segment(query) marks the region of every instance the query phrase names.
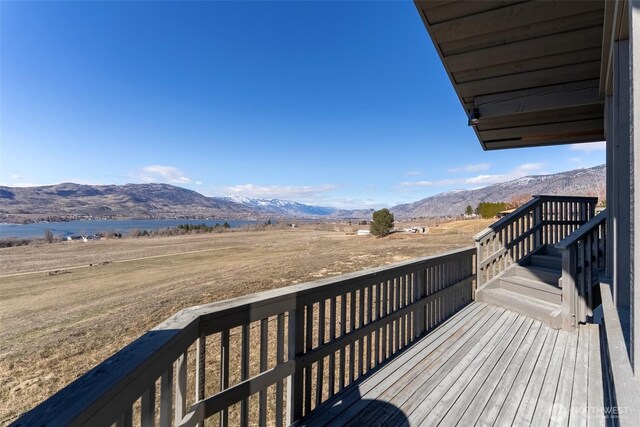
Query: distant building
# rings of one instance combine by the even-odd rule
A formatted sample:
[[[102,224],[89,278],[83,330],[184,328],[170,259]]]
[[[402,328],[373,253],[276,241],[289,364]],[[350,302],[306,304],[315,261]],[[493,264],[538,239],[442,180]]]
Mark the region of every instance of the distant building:
[[[362,229],[363,230],[357,230],[357,235],[360,236],[365,236],[370,235],[370,230],[366,230]]]
[[[501,217],[505,217],[514,212],[517,209],[508,209],[510,210],[505,210],[498,213],[497,216],[498,217],[503,218]]]

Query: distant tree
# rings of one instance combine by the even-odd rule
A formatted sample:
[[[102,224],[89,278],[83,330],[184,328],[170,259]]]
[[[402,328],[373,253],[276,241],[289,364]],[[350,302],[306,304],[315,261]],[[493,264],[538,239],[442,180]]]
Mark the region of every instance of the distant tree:
[[[468,215],[472,215],[473,213],[473,209],[471,205],[469,205],[466,207],[465,214]]]
[[[374,212],[370,226],[370,232],[374,235],[379,237],[383,237],[389,234],[394,224],[394,216],[388,209],[384,208]]]
[[[479,215],[480,215],[480,203],[474,210],[474,214]]]
[[[227,229],[231,227],[227,222],[223,222],[225,223],[221,226],[226,229]]]
[[[481,202],[478,207],[479,207],[480,214],[482,218],[487,218],[487,219],[495,217],[499,213],[507,209],[507,204],[503,202],[489,203],[491,202]]]
[[[46,229],[44,232],[45,240],[49,243],[53,243],[54,239],[54,236],[51,230],[50,229]]]

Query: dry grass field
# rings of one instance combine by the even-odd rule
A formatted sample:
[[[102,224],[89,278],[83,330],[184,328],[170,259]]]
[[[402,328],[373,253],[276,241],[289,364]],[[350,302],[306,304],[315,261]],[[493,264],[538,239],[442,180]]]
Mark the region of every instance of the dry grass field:
[[[335,231],[325,224],[284,230],[247,231],[168,237],[108,240],[84,243],[67,242],[0,249],[0,424],[6,424],[70,382],[176,311],[186,307],[387,264],[422,256],[433,255],[450,249],[473,245],[472,236],[492,222],[476,220],[446,223],[430,229],[428,234],[395,234],[382,239],[349,235],[342,229]]]

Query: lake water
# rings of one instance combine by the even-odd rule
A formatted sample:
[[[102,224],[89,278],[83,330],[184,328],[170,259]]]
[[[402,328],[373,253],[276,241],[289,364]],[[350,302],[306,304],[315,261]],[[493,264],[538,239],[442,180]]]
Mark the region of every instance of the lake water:
[[[0,238],[12,237],[23,238],[37,238],[44,237],[44,233],[46,229],[51,230],[56,237],[60,237],[84,235],[91,235],[102,232],[112,232],[121,233],[125,235],[132,230],[145,230],[152,231],[157,229],[170,228],[174,228],[182,224],[205,224],[209,226],[222,225],[225,221],[233,228],[238,228],[247,225],[252,225],[257,223],[257,221],[244,220],[193,220],[178,219],[174,220],[80,220],[65,222],[35,223],[33,224],[10,224],[0,223]]]

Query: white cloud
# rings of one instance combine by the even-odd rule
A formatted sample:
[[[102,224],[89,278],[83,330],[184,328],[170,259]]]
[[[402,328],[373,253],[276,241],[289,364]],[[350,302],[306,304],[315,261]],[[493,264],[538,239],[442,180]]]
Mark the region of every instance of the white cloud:
[[[400,183],[400,186],[405,187],[428,187],[433,186],[436,184],[432,181],[406,181]]]
[[[422,171],[412,170],[413,171],[408,171],[404,174],[407,176],[417,176],[422,175],[423,172]]]
[[[524,163],[515,168],[511,173],[511,175],[524,175],[536,172],[538,172],[543,168],[544,164],[542,163]]]
[[[26,182],[11,182],[7,183],[0,183],[0,185],[10,187],[35,187],[49,185],[55,185],[53,184],[42,184]]]
[[[156,165],[150,165],[142,168],[137,175],[138,179],[144,182],[162,182],[174,184],[188,184],[192,182],[192,180],[184,175],[178,168],[172,166]]]
[[[589,153],[595,151],[602,151],[606,150],[606,142],[602,141],[601,142],[585,143],[573,144],[569,146],[570,150],[575,151],[581,151]]]
[[[489,163],[481,163],[479,164],[471,164],[453,168],[449,169],[449,172],[453,173],[472,172],[477,172],[487,170],[491,167]]]
[[[495,174],[497,175],[489,174],[480,175],[473,177],[464,179],[463,182],[464,184],[481,185],[488,185],[497,183],[509,180],[509,175],[505,174]]]
[[[414,187],[442,187],[455,185],[464,186],[471,186],[480,187],[516,179],[525,176],[540,173],[545,164],[541,163],[525,163],[504,174],[481,174],[472,177],[455,179],[445,179],[433,181],[408,181],[402,182],[398,185],[405,188]]]
[[[570,160],[568,161],[575,163],[582,163],[582,159],[578,157],[572,157],[568,159]]]
[[[254,198],[279,199],[292,200],[304,200],[313,199],[324,193],[334,190],[338,187],[332,184],[328,184],[312,186],[279,186],[269,185],[241,184],[222,188],[217,191],[223,195],[230,196],[240,196]]]

